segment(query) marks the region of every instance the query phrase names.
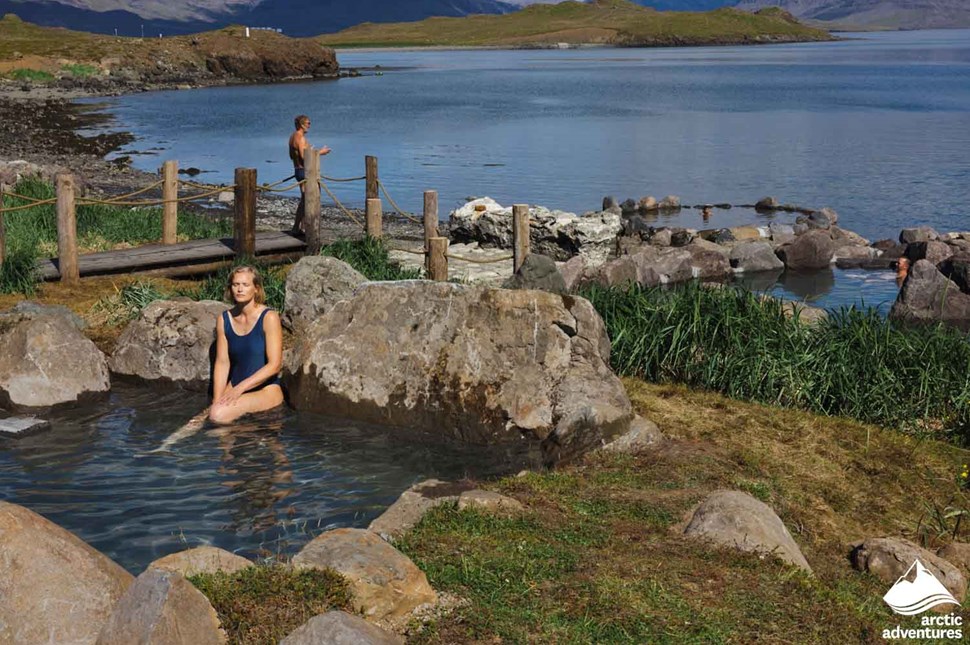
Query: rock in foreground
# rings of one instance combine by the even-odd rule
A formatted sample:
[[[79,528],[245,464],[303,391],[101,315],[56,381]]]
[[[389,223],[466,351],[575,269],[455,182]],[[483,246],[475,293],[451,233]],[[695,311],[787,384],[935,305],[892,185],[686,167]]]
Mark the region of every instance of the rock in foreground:
[[[684,532],[688,536],[710,540],[718,545],[766,555],[771,553],[786,562],[811,573],[811,568],[785,526],[770,507],[745,492],[722,490],[713,493],[698,506]]]
[[[132,582],[134,578],[118,565],[75,536],[39,515],[15,504],[0,502],[0,643],[93,643],[115,604]]]
[[[401,645],[405,641],[396,635],[383,630],[358,617],[339,611],[330,611],[313,618],[283,639],[279,645]]]
[[[293,567],[304,568],[331,569],[345,577],[353,594],[353,607],[371,621],[393,620],[400,619],[420,605],[435,602],[437,597],[423,572],[409,559],[374,533],[361,529],[337,529],[318,536],[304,547],[292,560]]]

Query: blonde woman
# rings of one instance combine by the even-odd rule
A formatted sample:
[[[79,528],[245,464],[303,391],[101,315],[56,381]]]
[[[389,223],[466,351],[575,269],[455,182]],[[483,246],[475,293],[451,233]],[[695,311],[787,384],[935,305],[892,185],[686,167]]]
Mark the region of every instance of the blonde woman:
[[[207,421],[222,425],[230,424],[243,415],[271,409],[281,405],[284,399],[279,377],[282,360],[282,330],[278,313],[265,305],[265,294],[261,276],[255,267],[241,266],[233,269],[228,278],[224,297],[233,302],[233,307],[222,314],[216,322],[216,355],[213,373],[213,397],[210,407],[195,416],[163,441],[160,447],[150,452],[165,451],[179,441],[200,431]]]
[[[216,355],[213,373],[213,397],[208,416],[209,421],[218,424],[228,424],[245,414],[268,410],[282,404],[284,399],[279,376],[282,363],[282,331],[279,314],[265,305],[265,293],[259,271],[251,266],[240,266],[231,271],[226,288],[226,297],[233,302],[233,307],[221,315],[216,324]]]

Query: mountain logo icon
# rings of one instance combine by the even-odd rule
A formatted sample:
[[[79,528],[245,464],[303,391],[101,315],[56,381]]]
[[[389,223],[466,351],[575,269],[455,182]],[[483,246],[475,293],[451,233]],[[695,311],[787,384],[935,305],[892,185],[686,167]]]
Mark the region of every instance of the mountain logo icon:
[[[892,609],[895,613],[908,616],[919,614],[941,604],[953,604],[959,606],[958,602],[952,595],[922,563],[917,559],[906,572],[896,582],[885,595],[883,599]],[[911,581],[907,579],[915,567],[916,573],[915,578]]]

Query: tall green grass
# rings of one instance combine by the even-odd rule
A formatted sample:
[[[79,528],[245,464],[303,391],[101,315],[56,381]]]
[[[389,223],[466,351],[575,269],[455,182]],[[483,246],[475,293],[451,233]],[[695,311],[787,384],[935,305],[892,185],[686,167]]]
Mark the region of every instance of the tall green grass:
[[[34,289],[33,265],[38,257],[56,254],[57,230],[55,205],[50,204],[4,214],[7,250],[7,258],[0,270],[0,293],[29,293]],[[161,209],[153,207],[138,208],[104,205],[84,205],[77,207],[77,231],[79,246],[91,250],[106,250],[118,245],[137,245],[159,241],[161,237]],[[178,218],[177,234],[180,238],[197,239],[231,236],[231,223],[228,219],[216,220],[182,210]],[[13,192],[31,198],[47,200],[56,196],[53,185],[36,178],[24,178],[13,188]],[[25,205],[30,202],[4,194],[3,205],[9,207]]]
[[[369,237],[359,240],[339,240],[323,248],[321,254],[334,257],[347,263],[371,281],[384,281],[417,279],[421,278],[421,271],[416,269],[407,269],[390,260],[388,249],[381,240]]]
[[[812,325],[787,316],[779,300],[763,299],[747,291],[735,289],[709,289],[693,284],[677,289],[614,288],[590,287],[580,294],[589,299],[605,321],[612,343],[611,363],[618,373],[660,382],[677,382],[721,392],[731,397],[805,409],[908,430],[952,434],[960,443],[970,443],[970,344],[963,333],[943,326],[906,327],[885,319],[874,310],[843,309]]]

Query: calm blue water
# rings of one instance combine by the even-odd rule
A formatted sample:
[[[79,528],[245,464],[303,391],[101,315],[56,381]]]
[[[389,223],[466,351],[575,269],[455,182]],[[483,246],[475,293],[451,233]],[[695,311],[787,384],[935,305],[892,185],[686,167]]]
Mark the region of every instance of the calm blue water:
[[[687,204],[710,202],[751,203],[766,194],[809,207],[833,206],[846,226],[872,239],[895,237],[901,227],[927,223],[942,231],[970,229],[964,217],[970,196],[970,30],[854,34],[860,41],[773,46],[664,49],[595,49],[552,51],[341,51],[337,56],[344,67],[384,66],[384,74],[336,81],[139,94],[109,100],[118,125],[140,137],[133,149],[165,148],[156,156],[134,156],[136,166],[154,170],[165,157],[209,171],[206,181],[231,181],[234,166],[255,166],[262,180],[275,181],[290,174],[285,145],[294,114],[306,112],[313,120],[309,141],[334,148],[324,160],[324,174],[342,177],[362,175],[364,154],[379,156],[381,177],[402,207],[420,211],[422,190],[438,189],[443,217],[467,196],[488,195],[503,203],[528,202],[578,212],[597,209],[603,196],[680,195]],[[340,198],[358,206],[364,198],[361,184],[335,186]],[[718,213],[717,226],[749,223],[751,213],[736,210]],[[697,211],[686,211],[669,223],[696,227]]]
[[[204,396],[176,390],[164,391],[115,383],[108,400],[54,414],[50,431],[24,439],[0,441],[0,499],[23,505],[73,532],[135,574],[159,556],[208,543],[251,558],[294,553],[308,540],[327,529],[346,526],[365,527],[414,482],[430,477],[452,480],[509,471],[524,464],[517,455],[485,454],[480,447],[444,445],[415,436],[307,413],[281,412],[256,422],[236,424],[230,431],[205,431],[183,440],[166,453],[147,454],[206,404]]]

